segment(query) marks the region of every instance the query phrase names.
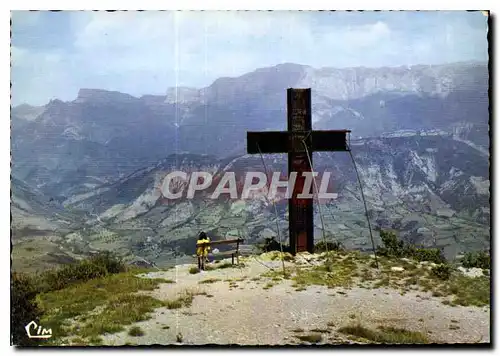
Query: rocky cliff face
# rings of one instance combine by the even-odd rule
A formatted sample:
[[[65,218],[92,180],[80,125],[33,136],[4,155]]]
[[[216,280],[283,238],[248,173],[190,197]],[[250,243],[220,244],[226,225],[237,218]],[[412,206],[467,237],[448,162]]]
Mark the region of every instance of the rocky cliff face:
[[[352,152],[360,174],[372,224],[376,228],[392,228],[400,230],[402,236],[413,243],[442,248],[449,257],[463,250],[483,248],[489,246],[489,163],[479,151],[451,137],[423,136],[418,138],[412,137],[397,137],[361,140],[352,144]],[[66,203],[72,208],[93,209],[99,214],[99,227],[107,230],[124,231],[128,234],[127,248],[140,252],[153,248],[157,253],[146,257],[162,259],[162,253],[177,248],[189,253],[189,242],[202,228],[220,239],[229,236],[243,236],[251,243],[260,241],[265,237],[278,236],[276,217],[272,203],[266,198],[267,190],[263,190],[248,200],[230,199],[228,194],[215,201],[208,198],[213,190],[196,193],[194,200],[181,199],[170,202],[163,198],[159,188],[165,175],[175,170],[186,172],[209,171],[216,177],[226,172],[234,172],[241,183],[247,171],[265,171],[260,157],[247,155],[225,160],[209,156],[175,155],[116,183],[102,188],[99,194]],[[370,249],[369,232],[354,166],[348,153],[319,153],[314,156],[315,171],[332,173],[329,191],[338,193],[337,199],[322,203],[321,209],[315,204],[316,239],[322,239],[324,229],[328,237],[338,239],[351,248]],[[276,199],[280,236],[286,240],[288,236],[288,216],[286,199]],[[268,155],[265,160],[268,171],[286,172],[287,168],[285,155]]]
[[[220,78],[208,87],[200,90],[185,88],[171,88],[165,96],[145,96],[139,99],[126,94],[84,88],[73,102],[50,101],[35,120],[27,122],[13,112],[12,150],[14,175],[54,197],[75,194],[127,175],[135,170],[152,164],[174,152],[208,153],[220,157],[245,154],[244,136],[247,130],[286,130],[286,87],[313,87],[313,118],[315,129],[350,128],[354,137],[376,136],[397,130],[423,130],[438,129],[461,132],[462,138],[470,141],[486,150],[489,145],[487,132],[488,112],[488,73],[486,65],[472,63],[437,66],[423,66],[391,68],[316,69],[302,65],[287,64],[257,70],[237,78]]]

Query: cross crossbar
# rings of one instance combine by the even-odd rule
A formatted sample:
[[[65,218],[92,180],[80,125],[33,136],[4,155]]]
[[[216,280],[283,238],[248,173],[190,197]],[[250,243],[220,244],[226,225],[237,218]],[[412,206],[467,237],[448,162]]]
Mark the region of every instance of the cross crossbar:
[[[310,138],[312,146],[311,150],[316,152],[323,151],[349,151],[348,140],[348,136],[352,130],[316,130],[312,131],[297,131],[292,133],[284,131],[265,131],[261,132],[247,131],[247,153],[251,154],[268,153],[286,153],[291,150],[293,143],[292,137],[296,134],[303,135],[307,142]]]

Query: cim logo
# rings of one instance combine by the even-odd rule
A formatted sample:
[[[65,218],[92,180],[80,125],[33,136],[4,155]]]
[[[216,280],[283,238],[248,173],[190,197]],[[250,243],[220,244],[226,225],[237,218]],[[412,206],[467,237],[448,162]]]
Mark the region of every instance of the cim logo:
[[[52,337],[52,330],[43,328],[41,325],[37,325],[36,321],[31,321],[30,323],[25,326],[26,331],[29,338],[34,339],[47,339],[51,337]]]

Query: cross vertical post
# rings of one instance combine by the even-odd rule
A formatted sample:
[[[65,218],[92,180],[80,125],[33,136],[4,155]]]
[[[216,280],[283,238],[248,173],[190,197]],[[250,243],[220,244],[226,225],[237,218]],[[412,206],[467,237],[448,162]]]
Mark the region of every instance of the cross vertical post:
[[[292,196],[289,200],[289,225],[295,227],[290,229],[289,233],[290,245],[292,254],[299,252],[307,251],[313,254],[314,246],[313,200],[309,199],[299,198],[298,195],[302,193],[308,194],[312,192],[303,192],[305,180],[303,172],[312,172],[312,168],[310,162],[312,162],[311,132],[312,128],[311,111],[311,89],[287,89],[287,96],[288,131],[290,134],[289,138],[288,169],[289,172],[297,172],[297,177]],[[306,151],[304,146],[304,142],[308,146]]]

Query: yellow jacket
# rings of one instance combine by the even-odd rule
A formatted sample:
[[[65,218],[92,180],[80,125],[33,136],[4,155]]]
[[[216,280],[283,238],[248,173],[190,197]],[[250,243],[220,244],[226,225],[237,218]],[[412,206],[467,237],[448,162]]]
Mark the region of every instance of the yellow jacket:
[[[207,256],[210,249],[210,246],[197,246],[196,252],[197,256]],[[210,242],[210,239],[208,237],[205,239],[201,239],[197,240],[197,245],[202,243],[206,243]]]

